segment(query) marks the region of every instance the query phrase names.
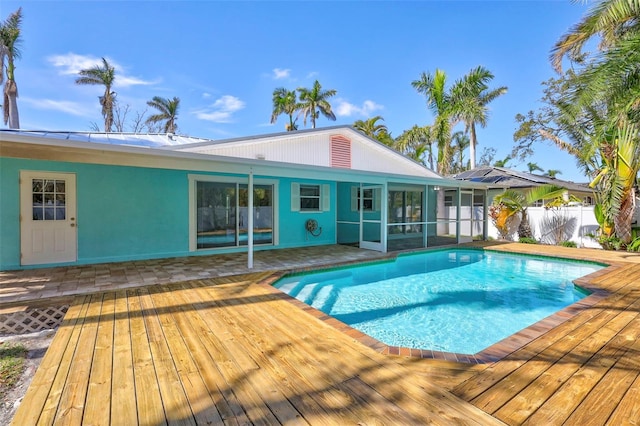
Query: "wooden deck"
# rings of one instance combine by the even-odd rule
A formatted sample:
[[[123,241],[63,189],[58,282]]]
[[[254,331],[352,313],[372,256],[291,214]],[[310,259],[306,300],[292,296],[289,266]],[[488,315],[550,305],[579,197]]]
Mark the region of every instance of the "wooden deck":
[[[69,424],[157,425],[164,424],[499,424],[635,424],[640,417],[640,257],[594,251],[513,244],[494,249],[603,260],[615,264],[591,283],[612,293],[496,363],[481,365],[383,355],[295,306],[288,297],[266,285],[272,272],[154,286],[77,296],[34,378],[12,424],[21,425],[62,423]]]

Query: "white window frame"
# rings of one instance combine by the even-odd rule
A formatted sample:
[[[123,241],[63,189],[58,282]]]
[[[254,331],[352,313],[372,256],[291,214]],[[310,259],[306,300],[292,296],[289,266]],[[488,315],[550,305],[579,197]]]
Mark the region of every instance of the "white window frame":
[[[291,187],[291,211],[302,213],[313,213],[330,211],[330,184],[308,183],[292,182]],[[302,198],[313,198],[308,196],[303,197],[301,194],[301,188],[304,186],[315,186],[319,188],[319,205],[318,209],[301,209]]]

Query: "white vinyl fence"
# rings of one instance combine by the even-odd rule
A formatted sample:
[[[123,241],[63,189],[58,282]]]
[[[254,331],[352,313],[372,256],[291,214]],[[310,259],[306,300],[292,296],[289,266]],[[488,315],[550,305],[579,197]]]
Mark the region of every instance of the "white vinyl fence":
[[[578,247],[589,247],[600,248],[599,244],[587,235],[595,233],[598,227],[593,210],[593,206],[585,206],[581,205],[547,209],[543,207],[528,207],[527,212],[533,233],[536,240],[546,244],[558,244],[564,241],[574,241]],[[517,230],[520,220],[516,218],[510,229],[509,239],[517,241]],[[489,237],[498,238],[499,234],[493,224],[489,220],[488,231]]]

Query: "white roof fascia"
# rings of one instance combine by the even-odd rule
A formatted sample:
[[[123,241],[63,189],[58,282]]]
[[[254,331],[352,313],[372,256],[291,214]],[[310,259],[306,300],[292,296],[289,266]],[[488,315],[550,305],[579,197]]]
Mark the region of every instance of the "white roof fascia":
[[[64,139],[52,139],[48,137],[11,133],[9,139],[6,133],[0,132],[0,154],[4,154],[4,149],[15,143],[33,147],[41,146],[51,150],[52,157],[60,157],[71,152],[96,152],[102,155],[80,160],[68,160],[56,158],[52,161],[70,161],[99,164],[107,164],[204,172],[209,172],[246,174],[252,171],[256,174],[281,177],[344,181],[379,183],[388,182],[427,184],[450,187],[461,187],[487,189],[486,185],[445,178],[384,173],[379,172],[304,165],[289,163],[270,162],[262,160],[232,157],[126,145],[110,145],[93,142],[82,142]],[[111,155],[110,161],[100,161],[100,156]],[[160,163],[151,159],[160,159],[169,160]],[[113,155],[119,157],[114,160]]]

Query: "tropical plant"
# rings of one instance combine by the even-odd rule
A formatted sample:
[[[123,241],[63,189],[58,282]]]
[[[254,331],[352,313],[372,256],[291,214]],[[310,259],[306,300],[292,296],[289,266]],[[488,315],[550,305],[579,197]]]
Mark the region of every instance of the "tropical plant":
[[[566,56],[575,63],[583,61],[582,50],[583,46],[595,36],[600,36],[600,49],[606,49],[616,46],[620,41],[630,35],[637,34],[640,29],[639,25],[640,11],[640,3],[636,1],[624,0],[606,0],[595,3],[587,15],[566,34],[561,37],[553,48],[551,58],[552,64],[559,73],[562,69],[562,59]]]
[[[378,115],[365,120],[356,120],[353,125],[354,128],[371,138],[376,140],[388,146],[393,147],[395,143],[394,139],[391,136],[386,125],[378,122],[379,121],[385,121],[382,117]]]
[[[488,213],[489,218],[498,232],[500,239],[505,240],[509,238],[511,226],[515,218],[515,211],[507,207],[506,205],[494,200],[493,204],[489,206]]]
[[[627,250],[631,252],[639,252],[640,250],[640,237],[635,237],[627,246]]]
[[[431,133],[437,142],[438,150],[437,171],[442,174],[450,174],[453,149],[451,145],[453,128],[461,121],[465,123],[466,131],[470,133],[470,146],[471,168],[475,167],[475,149],[477,141],[476,130],[476,123],[485,126],[488,118],[488,103],[507,91],[506,86],[489,91],[488,82],[494,77],[489,71],[482,67],[477,67],[462,78],[455,81],[451,87],[447,88],[447,74],[443,71],[437,68],[434,74],[422,72],[418,80],[414,80],[411,84],[417,91],[425,96],[427,101],[427,106],[434,116],[434,122],[431,126]]]
[[[529,237],[520,237],[518,241],[519,243],[528,244],[538,244],[538,242],[535,238]]]
[[[598,147],[599,155],[601,162],[598,173],[589,185],[596,190],[595,194],[602,223],[601,230],[604,236],[610,237],[615,235],[625,243],[631,242],[632,236],[632,226],[635,192],[634,188],[640,166],[640,135],[637,127],[627,122],[625,126],[618,127],[608,134],[604,134]]]
[[[556,169],[550,169],[546,171],[545,175],[553,179],[555,179],[558,174],[562,174],[562,172],[560,170]]]
[[[354,128],[359,131],[371,138],[376,139],[379,134],[388,130],[386,125],[378,122],[379,121],[385,121],[379,114],[366,120],[356,120],[353,125]]]
[[[502,167],[502,168],[506,167],[507,163],[512,160],[512,157],[508,155],[504,159],[500,160],[496,160],[493,165],[495,167]]]
[[[527,209],[537,201],[542,200],[549,199],[553,200],[562,199],[566,189],[562,187],[554,185],[543,185],[531,189],[525,193],[512,189],[508,189],[494,198],[493,204],[499,206],[501,210],[501,225],[507,222],[508,219],[520,213],[520,223],[518,229],[518,236],[521,238],[532,238],[533,236],[528,218]]]
[[[576,242],[568,240],[564,241],[563,241],[558,245],[565,247],[574,248],[578,247],[577,246]]]
[[[147,105],[159,111],[159,112],[148,117],[146,121],[147,124],[159,124],[163,125],[163,131],[166,133],[176,133],[177,125],[176,123],[178,111],[180,104],[180,98],[176,97],[172,99],[164,98],[158,96],[154,96],[151,101],[147,101]]]
[[[21,37],[22,9],[18,7],[18,10],[12,13],[4,22],[0,22],[0,84],[4,82],[6,72],[6,80],[3,92],[3,102],[2,104],[4,125],[8,124],[9,128],[16,129],[20,128],[17,102],[18,94],[18,89],[15,77],[15,60],[21,59]],[[5,58],[8,63],[5,68]]]
[[[528,171],[529,173],[533,173],[536,171],[544,171],[537,163],[533,162],[529,162],[528,164],[527,162]]]
[[[304,124],[306,127],[307,117],[310,117],[312,128],[316,128],[316,121],[321,114],[330,120],[335,121],[336,117],[328,100],[330,98],[336,95],[337,91],[333,89],[327,90],[323,90],[318,80],[315,81],[311,89],[302,87],[297,89],[300,102],[299,109],[303,115],[304,119]]]
[[[451,138],[452,128],[454,124],[454,113],[455,109],[452,102],[450,90],[446,88],[447,77],[445,72],[437,68],[434,74],[422,72],[418,80],[415,80],[410,84],[420,93],[426,97],[428,109],[434,114],[434,123],[430,127],[431,131],[431,135],[436,142],[438,150],[437,159],[437,172],[441,174],[446,174],[450,173],[452,152],[451,147]]]
[[[114,106],[116,102],[116,92],[111,90],[115,80],[115,69],[103,56],[101,65],[96,65],[92,68],[84,69],[78,72],[80,76],[76,80],[76,84],[83,85],[103,85],[105,88],[104,94],[98,97],[101,107],[101,112],[104,119],[104,132],[111,132],[114,119]]]
[[[488,104],[500,96],[507,92],[507,86],[502,86],[495,89],[489,89],[488,84],[495,77],[492,73],[481,65],[472,70],[453,86],[452,93],[453,102],[455,109],[455,116],[465,124],[465,130],[469,135],[470,169],[476,168],[476,152],[477,142],[476,123],[484,128],[487,124],[489,112],[488,111]]]
[[[465,163],[464,158],[464,152],[470,145],[470,139],[463,131],[458,131],[453,134],[452,139],[452,143],[455,156],[457,157],[454,162],[452,166],[452,173],[458,173],[470,169],[470,162]]]
[[[412,159],[419,162],[433,170],[434,170],[434,159],[432,147],[434,140],[433,140],[430,126],[424,126],[422,127],[415,125],[410,129],[405,131],[395,140],[395,148],[400,152]]]
[[[283,87],[274,89],[272,97],[273,107],[272,105],[271,124],[276,122],[279,115],[286,114],[289,118],[289,122],[285,126],[286,131],[293,131],[298,130],[296,122],[298,117],[294,118],[294,114],[299,110],[300,106],[297,99],[297,95],[295,90],[291,91]]]

